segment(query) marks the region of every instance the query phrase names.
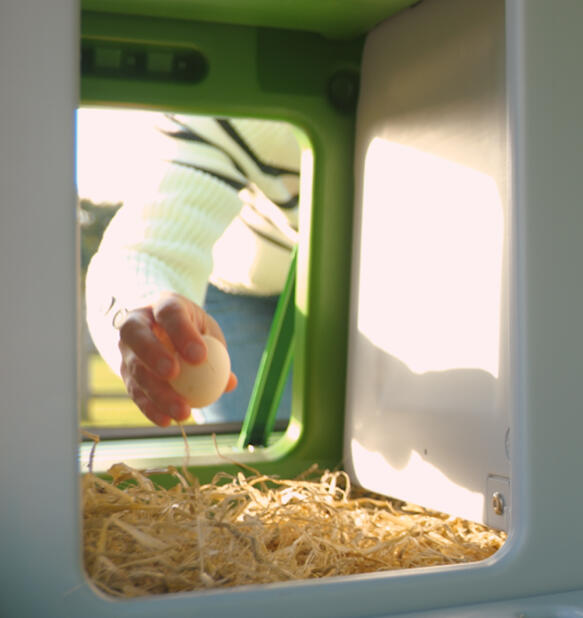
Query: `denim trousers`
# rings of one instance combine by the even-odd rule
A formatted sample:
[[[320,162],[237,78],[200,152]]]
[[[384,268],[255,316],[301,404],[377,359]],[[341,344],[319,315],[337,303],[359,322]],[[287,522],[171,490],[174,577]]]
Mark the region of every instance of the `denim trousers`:
[[[209,285],[203,309],[218,322],[225,336],[231,360],[232,370],[237,375],[238,383],[236,390],[225,394],[215,403],[198,411],[196,415],[199,421],[210,423],[239,422],[243,421],[251,395],[261,358],[266,344],[278,297],[259,297],[225,293],[213,285]],[[278,410],[277,419],[289,418],[291,403],[291,380],[288,379]]]

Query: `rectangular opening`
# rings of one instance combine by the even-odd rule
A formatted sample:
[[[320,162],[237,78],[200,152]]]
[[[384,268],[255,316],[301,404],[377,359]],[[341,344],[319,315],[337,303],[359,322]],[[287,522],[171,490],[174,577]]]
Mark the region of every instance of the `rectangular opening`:
[[[299,237],[300,146],[294,129],[288,123],[250,119],[229,119],[112,108],[81,108],[77,117],[77,173],[80,204],[82,297],[84,301],[81,410],[82,428],[113,438],[178,434],[178,427],[151,429],[153,424],[128,395],[119,368],[121,361],[114,324],[127,309],[151,305],[170,283],[189,294],[217,322],[227,342],[233,371],[237,374],[237,388],[210,405],[194,409],[184,424],[189,434],[239,433],[248,408],[259,406],[262,395],[255,383],[260,367],[269,361],[268,355],[280,355],[280,372],[289,373],[293,353],[295,248]],[[286,428],[291,412],[291,376],[275,382],[267,416],[261,439],[267,442],[272,429],[280,431]],[[266,350],[278,303],[287,315]],[[167,187],[177,167],[185,184]],[[217,190],[224,192],[225,205],[215,203]],[[285,302],[278,297],[284,291],[287,295]]]
[[[217,445],[242,457],[275,459],[299,441],[303,413],[296,407],[292,423],[292,386],[296,314],[296,257],[300,236],[300,202],[309,210],[312,190],[311,147],[304,133],[287,122],[252,118],[229,118],[122,108],[84,107],[77,112],[77,176],[81,238],[82,345],[80,354],[81,392],[81,428],[86,432],[81,457],[86,466],[92,447],[91,434],[103,440],[93,460],[93,470],[103,470],[120,459],[143,468],[184,458],[183,432],[190,437],[186,447],[204,467],[207,456],[218,458]],[[158,393],[147,393],[148,402],[141,401],[143,379],[150,380],[152,371],[145,359],[149,349],[120,353],[120,323],[135,309],[148,320],[137,332],[143,338],[162,325],[153,314],[160,295],[170,292],[179,295],[191,311],[199,307],[216,335],[225,338],[236,388],[203,405],[189,405],[191,415],[185,421],[157,427],[148,415]],[[182,363],[187,363],[174,346],[175,357]]]
[[[187,467],[181,438],[110,441],[97,445],[93,462],[99,472],[109,468],[115,488],[85,474],[84,495],[91,505],[102,499],[115,515],[86,523],[87,566],[103,591],[122,597],[276,582],[486,560],[504,543],[505,534],[476,523],[402,503],[399,493],[387,501],[381,494],[349,493],[350,478],[341,472],[293,481],[315,463],[332,470],[342,468],[342,440],[350,440],[354,427],[360,427],[359,410],[344,420],[344,396],[351,254],[354,145],[356,82],[359,78],[360,42],[339,46],[300,35],[317,61],[308,80],[302,80],[307,49],[295,60],[288,45],[280,46],[276,31],[235,30],[233,48],[242,43],[242,73],[249,72],[260,92],[243,90],[242,105],[226,103],[224,80],[235,76],[227,70],[217,78],[215,58],[201,42],[202,53],[208,60],[208,74],[195,86],[198,97],[195,105],[183,91],[137,73],[117,75],[87,71],[82,82],[87,105],[116,101],[180,115],[201,113],[204,119],[221,118],[284,118],[302,130],[308,193],[300,217],[294,302],[295,354],[290,421],[285,432],[271,445],[249,448],[229,426],[215,444],[207,435],[189,438]],[[169,538],[180,538],[192,557],[177,570],[161,573],[162,560],[153,556],[155,550],[178,555],[158,531],[173,528]],[[123,519],[124,501],[131,501],[138,513],[140,503],[157,504],[164,520],[156,523]],[[122,549],[120,562],[94,550],[96,537],[112,550],[120,536],[134,548],[146,549],[151,555],[126,560],[127,549]],[[218,555],[224,548],[241,563],[263,572],[263,579],[253,580],[248,572],[235,574],[229,559],[219,564]],[[289,523],[260,522],[258,511],[280,513],[298,506]],[[393,495],[385,486],[377,488],[353,466],[352,476],[367,489]],[[289,83],[276,72],[287,62],[295,75]],[[138,560],[138,573],[129,574],[122,569]],[[83,450],[85,467],[91,458],[91,442]],[[377,517],[375,537],[365,520]],[[352,530],[344,517],[346,505],[352,512]],[[105,537],[104,529],[118,534],[117,541]],[[249,69],[249,51],[259,67]],[[322,564],[316,564],[325,549],[330,552]],[[315,505],[315,513],[301,509],[308,504]],[[145,477],[137,470],[155,468]],[[190,587],[182,587],[188,570]],[[296,39],[294,33],[286,33],[285,41]],[[137,185],[141,192],[150,179]],[[351,563],[349,571],[342,571],[344,563]],[[137,584],[145,577],[145,589]],[[249,416],[241,428],[248,429]],[[261,527],[265,535],[254,536]],[[125,27],[123,18],[115,27]],[[313,498],[320,491],[320,503]],[[299,536],[282,538],[292,532]]]

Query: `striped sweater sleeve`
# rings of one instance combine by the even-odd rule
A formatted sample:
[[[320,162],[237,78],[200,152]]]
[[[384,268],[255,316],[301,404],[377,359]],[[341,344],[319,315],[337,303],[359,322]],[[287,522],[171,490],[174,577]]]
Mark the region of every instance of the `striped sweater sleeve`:
[[[212,266],[212,247],[241,210],[240,190],[253,181],[275,202],[287,203],[295,197],[280,180],[283,174],[297,175],[297,170],[288,164],[289,147],[277,132],[282,130],[280,125],[253,121],[230,125],[216,119],[167,116],[160,119],[154,157],[159,165],[148,170],[147,175],[134,181],[132,188],[123,198],[123,203],[106,230],[98,250],[89,264],[86,281],[86,312],[90,333],[100,353],[113,370],[118,372],[121,360],[117,345],[118,335],[113,326],[113,321],[118,312],[152,304],[164,290],[177,292],[199,304],[203,303]],[[257,158],[255,150],[263,151],[268,164]],[[279,168],[271,162],[280,160],[287,164]],[[293,152],[289,164],[297,161]]]

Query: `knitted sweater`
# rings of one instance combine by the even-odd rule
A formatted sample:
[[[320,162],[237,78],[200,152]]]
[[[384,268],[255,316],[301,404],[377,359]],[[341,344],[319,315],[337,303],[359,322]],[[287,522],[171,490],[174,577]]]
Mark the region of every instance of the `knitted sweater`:
[[[86,281],[86,306],[88,326],[97,349],[114,371],[119,372],[120,358],[113,321],[120,312],[150,304],[164,291],[176,291],[202,306],[209,280],[226,291],[260,295],[276,294],[281,290],[289,265],[291,247],[296,242],[299,147],[291,127],[287,124],[256,120],[230,120],[201,117],[160,115],[154,139],[148,142],[148,155],[157,165],[142,166],[144,173],[132,182],[120,208],[105,231],[99,248],[89,264]]]

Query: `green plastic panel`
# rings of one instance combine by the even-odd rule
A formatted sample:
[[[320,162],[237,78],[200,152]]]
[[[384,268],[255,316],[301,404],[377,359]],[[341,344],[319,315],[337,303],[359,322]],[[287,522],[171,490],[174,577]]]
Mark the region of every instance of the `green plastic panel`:
[[[189,20],[301,30],[323,34],[330,37],[348,38],[365,33],[382,20],[410,5],[414,4],[417,0],[252,0],[245,1],[217,0],[82,0],[83,10],[88,10],[120,14]]]
[[[342,453],[348,298],[353,191],[352,178],[354,120],[363,37],[347,41],[332,40],[307,32],[86,12],[82,17],[83,66],[80,97],[83,105],[123,106],[189,113],[268,118],[286,120],[300,128],[306,156],[312,159],[312,191],[302,191],[300,243],[298,248],[295,305],[292,417],[287,433],[273,445],[256,451],[253,465],[280,474],[297,474],[316,462],[328,467],[340,465]],[[196,468],[201,480],[216,472],[218,464]]]

